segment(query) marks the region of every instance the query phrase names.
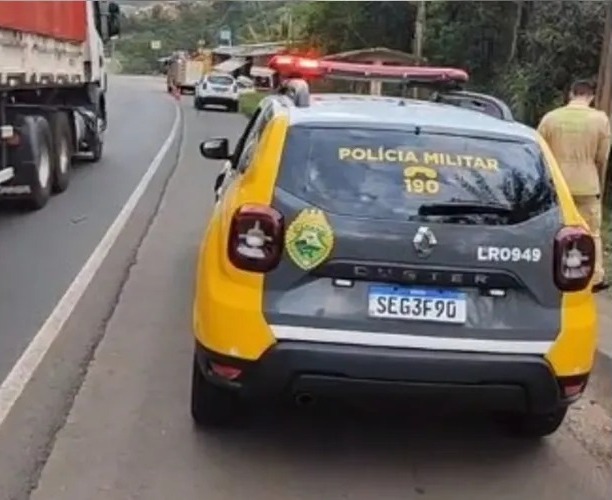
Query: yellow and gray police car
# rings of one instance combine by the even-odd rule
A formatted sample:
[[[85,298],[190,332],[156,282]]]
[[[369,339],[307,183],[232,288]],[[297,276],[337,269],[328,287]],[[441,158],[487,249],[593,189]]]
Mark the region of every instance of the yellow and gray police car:
[[[562,424],[568,408],[583,392],[593,365],[597,327],[596,306],[591,290],[595,244],[575,207],[552,153],[536,131],[513,120],[505,104],[487,96],[455,94],[450,103],[362,95],[310,94],[305,81],[290,81],[282,94],[264,98],[232,153],[225,138],[213,138],[201,144],[203,157],[229,162],[216,186],[218,199],[201,245],[193,317],[195,336],[191,410],[196,423],[203,426],[232,424],[256,403],[286,397],[304,404],[323,396],[369,395],[412,398],[425,393],[481,405],[501,416],[510,431],[526,437],[541,437],[553,433]],[[483,112],[468,104],[477,101],[489,108]]]

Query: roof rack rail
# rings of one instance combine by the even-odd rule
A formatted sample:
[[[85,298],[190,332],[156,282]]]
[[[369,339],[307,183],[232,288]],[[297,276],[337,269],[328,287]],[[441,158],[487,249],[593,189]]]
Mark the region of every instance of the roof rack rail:
[[[431,96],[430,101],[449,104],[481,112],[505,121],[514,121],[513,113],[507,104],[501,100],[491,95],[461,90],[450,90],[442,92],[436,92]]]

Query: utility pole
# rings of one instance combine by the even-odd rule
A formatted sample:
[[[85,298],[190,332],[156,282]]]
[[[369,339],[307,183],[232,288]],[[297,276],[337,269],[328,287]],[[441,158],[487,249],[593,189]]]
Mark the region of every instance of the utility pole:
[[[293,11],[292,6],[293,5],[289,4],[287,14],[287,47],[291,47],[293,40]]]
[[[608,117],[612,117],[612,1],[608,1],[606,7],[606,17],[603,41],[601,50],[600,61],[597,85],[596,107],[605,112]],[[609,198],[608,186],[611,184],[604,178],[604,200]],[[608,178],[610,174],[610,168],[608,168]]]
[[[423,50],[425,29],[426,17],[426,4],[425,0],[419,0],[417,4],[417,12],[415,26],[415,32],[413,48],[413,52],[417,59],[417,64],[421,65],[421,61],[423,56]]]
[[[416,57],[417,65],[421,65],[423,56],[423,50],[425,33],[426,13],[426,4],[425,0],[418,0],[417,5],[417,11],[414,30],[413,55]],[[413,88],[413,96],[416,100],[419,95],[418,88]]]
[[[603,110],[609,117],[612,113],[612,1],[608,1],[606,7],[606,17],[603,41],[601,50],[597,86],[597,91],[596,102],[597,108]]]

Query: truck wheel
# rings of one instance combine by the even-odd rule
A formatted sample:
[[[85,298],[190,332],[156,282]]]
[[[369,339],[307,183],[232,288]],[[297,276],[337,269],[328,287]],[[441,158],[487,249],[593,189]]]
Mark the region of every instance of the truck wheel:
[[[95,105],[90,109],[95,113],[95,117],[91,117],[95,120],[95,130],[89,130],[86,137],[86,141],[88,146],[87,151],[92,154],[86,161],[92,163],[96,163],[101,159],[103,150],[104,131],[106,130],[106,118],[105,100],[104,95],[99,88],[94,87],[91,91],[91,102]]]
[[[90,160],[93,163],[98,162],[102,158],[103,150],[103,140],[100,134],[98,132],[91,140],[91,150],[92,156]]]
[[[38,210],[43,208],[47,203],[51,195],[52,177],[53,172],[52,165],[52,139],[49,125],[46,119],[42,116],[31,115],[23,117],[23,133],[27,134],[31,137],[32,157],[32,161],[27,165],[25,175],[27,179],[27,184],[30,188],[30,193],[22,199],[26,207],[31,210]]]
[[[60,193],[66,190],[69,184],[72,165],[73,145],[72,132],[67,114],[63,112],[52,113],[49,117],[49,121],[53,143],[53,153],[52,157],[53,169],[53,179],[52,190],[56,193]]]
[[[89,132],[88,139],[87,137],[88,148],[86,151],[92,155],[88,158],[85,158],[85,161],[89,163],[94,163],[98,162],[102,158],[103,150],[103,133],[100,128],[99,118],[97,118],[97,130],[94,132]]]

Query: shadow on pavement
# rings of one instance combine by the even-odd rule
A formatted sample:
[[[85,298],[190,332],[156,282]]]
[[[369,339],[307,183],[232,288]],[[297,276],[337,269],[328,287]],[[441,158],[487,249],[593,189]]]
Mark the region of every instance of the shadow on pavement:
[[[349,458],[346,452],[350,452],[353,459],[361,460],[366,457],[370,460],[375,457],[388,464],[388,459],[393,456],[412,455],[412,460],[419,458],[414,455],[425,454],[428,462],[456,464],[469,460],[472,464],[483,461],[505,463],[514,460],[523,460],[525,454],[533,455],[546,450],[546,440],[536,442],[508,437],[493,420],[482,414],[425,411],[405,406],[401,408],[367,408],[325,402],[306,408],[288,406],[260,411],[236,428],[212,431],[198,431],[199,438],[210,447],[210,440],[219,440],[226,447],[234,447],[247,454],[249,448],[260,450],[268,448],[276,454],[284,451],[288,460],[296,456],[319,455],[332,462]]]

